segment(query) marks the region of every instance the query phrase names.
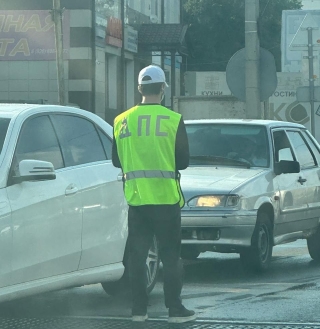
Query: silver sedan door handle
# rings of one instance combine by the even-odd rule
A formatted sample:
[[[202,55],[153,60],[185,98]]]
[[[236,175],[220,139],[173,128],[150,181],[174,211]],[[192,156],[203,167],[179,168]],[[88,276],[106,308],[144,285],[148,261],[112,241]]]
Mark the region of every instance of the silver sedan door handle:
[[[65,195],[72,195],[78,192],[78,187],[76,185],[72,184],[71,184],[66,188],[65,193]]]
[[[300,176],[299,177],[298,182],[302,185],[304,185],[302,184],[308,180],[306,179],[305,179]]]
[[[121,181],[122,183],[123,179],[123,175],[121,172],[119,175],[118,173],[117,180],[117,181]]]

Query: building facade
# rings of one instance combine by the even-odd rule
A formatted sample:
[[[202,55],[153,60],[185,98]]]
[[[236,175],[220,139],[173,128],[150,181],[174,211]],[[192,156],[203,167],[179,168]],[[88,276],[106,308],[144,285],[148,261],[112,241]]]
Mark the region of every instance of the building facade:
[[[140,101],[140,96],[137,90],[137,75],[141,68],[152,63],[163,64],[170,83],[171,57],[164,54],[162,58],[157,52],[139,52],[138,41],[139,27],[143,24],[180,23],[180,0],[61,0],[63,36],[63,66],[66,104],[70,104],[97,114],[111,124],[115,116]],[[59,102],[54,30],[54,23],[52,19],[53,0],[13,0],[2,3],[0,11],[0,102],[34,102],[55,104]],[[174,66],[176,71],[174,84],[179,87],[180,56],[176,56]],[[166,105],[170,106],[170,87],[166,95]],[[177,96],[180,88],[176,88]]]

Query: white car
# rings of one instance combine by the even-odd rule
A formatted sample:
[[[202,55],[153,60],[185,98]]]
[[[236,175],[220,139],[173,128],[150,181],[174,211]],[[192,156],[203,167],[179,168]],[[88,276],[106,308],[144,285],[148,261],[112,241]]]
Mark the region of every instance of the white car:
[[[120,172],[111,163],[112,127],[96,115],[86,111],[74,108],[49,105],[1,104],[0,109],[0,285],[0,301],[20,297],[51,290],[94,283],[102,283],[106,291],[114,293],[119,279],[123,284],[126,255],[125,251],[127,236],[127,205],[124,198]],[[155,242],[150,251],[148,262],[149,291],[154,287],[159,261]]]
[[[250,270],[263,271],[269,268],[273,246],[301,239],[306,239],[310,255],[314,259],[320,261],[320,146],[304,126],[288,122],[256,120],[186,120],[186,126],[190,149],[190,165],[182,174],[181,183],[186,202],[182,212],[182,258],[196,258],[201,252],[210,251],[225,253],[239,253],[244,267]]]

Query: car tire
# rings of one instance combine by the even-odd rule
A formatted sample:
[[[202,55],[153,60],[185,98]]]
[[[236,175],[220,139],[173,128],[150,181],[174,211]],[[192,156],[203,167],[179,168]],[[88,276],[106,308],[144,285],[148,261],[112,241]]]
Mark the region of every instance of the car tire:
[[[154,237],[150,248],[148,254],[146,262],[147,280],[147,289],[148,295],[152,291],[157,281],[159,269],[160,262],[159,251],[158,243],[156,237]],[[124,260],[123,262],[125,266],[125,270],[123,275],[118,281],[106,282],[102,282],[101,284],[103,288],[106,293],[113,296],[121,294],[125,294],[130,292],[129,271],[128,253],[126,249]]]
[[[187,245],[182,245],[181,248],[181,258],[187,260],[193,260],[197,259],[197,258],[200,254],[200,253],[195,246]]]
[[[320,261],[320,227],[318,227],[317,231],[311,236],[308,238],[307,239],[307,245],[309,253],[312,259],[316,261]]]
[[[266,271],[269,267],[271,261],[272,255],[273,244],[272,240],[272,229],[271,222],[268,215],[263,212],[258,214],[257,222],[252,238],[252,242],[251,247],[240,252],[240,258],[243,268],[251,272],[262,272]]]

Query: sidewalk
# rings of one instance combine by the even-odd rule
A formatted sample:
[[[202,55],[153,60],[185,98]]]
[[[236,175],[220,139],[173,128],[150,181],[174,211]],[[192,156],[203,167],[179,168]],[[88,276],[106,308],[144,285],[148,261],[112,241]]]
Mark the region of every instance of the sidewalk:
[[[169,324],[165,321],[161,320],[151,319],[143,323],[134,323],[129,319],[119,319],[96,317],[89,318],[87,317],[50,318],[28,319],[8,319],[0,317],[0,329],[7,329],[11,328],[18,329],[141,329],[170,329],[174,328],[193,329],[304,329],[308,328],[316,329],[320,329],[320,323],[316,324],[308,323],[258,323],[254,322],[248,323],[209,321],[198,320],[195,322],[180,324]]]

